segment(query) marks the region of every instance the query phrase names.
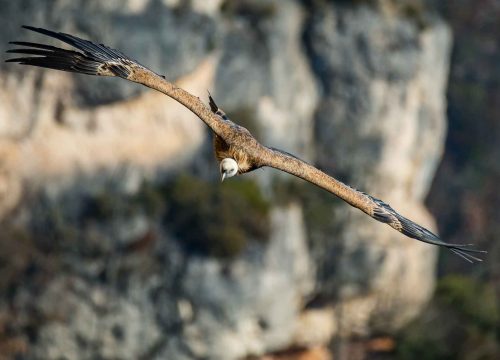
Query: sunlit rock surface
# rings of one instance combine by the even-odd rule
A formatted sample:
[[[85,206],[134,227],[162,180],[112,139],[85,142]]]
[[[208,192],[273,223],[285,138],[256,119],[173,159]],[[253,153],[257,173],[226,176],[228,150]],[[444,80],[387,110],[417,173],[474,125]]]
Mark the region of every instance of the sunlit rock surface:
[[[433,228],[433,222],[422,204],[443,149],[445,130],[445,93],[450,45],[450,33],[445,25],[438,22],[420,29],[414,23],[403,18],[389,18],[381,14],[375,14],[367,7],[340,10],[332,5],[313,9],[306,37],[311,55],[314,72],[322,84],[323,94],[316,112],[315,131],[317,162],[324,170],[339,175],[351,185],[382,199],[418,223]],[[396,328],[415,315],[432,292],[436,249],[402,236],[388,227],[366,219],[365,215],[342,204],[334,207],[334,219],[338,223],[335,243],[327,233],[321,236],[320,251],[331,255],[320,259],[321,288],[346,298],[342,303],[349,309],[354,300],[353,314],[345,316],[343,329],[348,332],[364,332],[376,329],[385,331],[389,328]]]
[[[0,257],[6,265],[2,278],[0,306],[12,329],[10,336],[20,345],[8,351],[26,354],[30,358],[209,359],[236,359],[251,355],[275,354],[294,347],[321,349],[335,336],[365,335],[375,331],[394,331],[419,313],[433,290],[436,249],[409,239],[306,184],[293,192],[295,181],[269,168],[245,176],[259,184],[270,207],[267,241],[248,240],[242,250],[234,248],[229,258],[191,252],[163,209],[173,200],[157,196],[170,192],[144,189],[145,181],[159,187],[167,180],[189,171],[202,180],[216,185],[218,168],[211,154],[210,138],[202,122],[184,108],[162,95],[118,79],[106,79],[26,68],[2,62],[0,79],[0,212],[5,220]],[[181,1],[57,1],[2,2],[0,50],[6,50],[8,40],[46,40],[18,28],[28,17],[34,25],[72,33],[116,47],[205,100],[208,88],[233,120],[249,127],[262,142],[296,154],[353,186],[381,198],[412,219],[432,228],[434,223],[422,204],[442,150],[445,122],[443,111],[450,42],[448,28],[432,17],[425,24],[366,6],[353,7],[326,2],[266,1],[194,1],[190,6]],[[230,225],[220,237],[233,234]]]

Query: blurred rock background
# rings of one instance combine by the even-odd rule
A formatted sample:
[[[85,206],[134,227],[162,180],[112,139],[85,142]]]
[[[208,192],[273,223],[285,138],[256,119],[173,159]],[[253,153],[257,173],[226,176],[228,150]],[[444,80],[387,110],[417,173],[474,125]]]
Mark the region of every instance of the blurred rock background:
[[[136,0],[102,2],[97,0],[1,1],[0,51],[8,49],[10,40],[47,41],[44,37],[19,29],[22,23],[71,33],[115,47],[205,100],[208,89],[233,120],[247,127],[264,143],[292,152],[357,188],[381,198],[416,221],[439,231],[448,242],[473,242],[490,251],[484,264],[471,266],[436,248],[410,240],[320,191],[285,174],[266,168],[219,185],[218,167],[212,155],[210,133],[198,119],[171,99],[125,81],[48,71],[0,63],[0,209],[3,230],[0,234],[0,359],[328,359],[456,359],[494,359],[499,357],[499,245],[495,243],[499,179],[499,6],[496,0],[428,2],[413,0],[302,1]]]

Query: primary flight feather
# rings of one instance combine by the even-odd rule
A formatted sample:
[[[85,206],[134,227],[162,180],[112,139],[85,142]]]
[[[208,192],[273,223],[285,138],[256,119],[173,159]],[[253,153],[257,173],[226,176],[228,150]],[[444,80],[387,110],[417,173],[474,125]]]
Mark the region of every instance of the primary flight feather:
[[[31,56],[10,59],[6,62],[16,62],[23,65],[29,65],[59,70],[99,76],[115,76],[144,85],[163,93],[184,105],[209,126],[214,133],[214,147],[216,158],[220,163],[221,180],[266,166],[284,171],[312,183],[337,196],[352,206],[359,209],[378,221],[385,223],[408,237],[431,244],[446,247],[469,262],[483,261],[473,253],[486,253],[482,250],[470,249],[470,245],[452,244],[444,242],[435,234],[401,215],[386,203],[369,195],[354,189],[290,154],[280,150],[263,146],[251,134],[247,129],[232,122],[209,95],[209,108],[198,98],[169,82],[165,78],[118,51],[101,44],[97,44],[72,35],[29,26],[22,26],[26,29],[52,37],[70,45],[79,51],[63,49],[43,44],[16,41],[10,43],[23,47],[6,51],[10,53],[24,54]]]

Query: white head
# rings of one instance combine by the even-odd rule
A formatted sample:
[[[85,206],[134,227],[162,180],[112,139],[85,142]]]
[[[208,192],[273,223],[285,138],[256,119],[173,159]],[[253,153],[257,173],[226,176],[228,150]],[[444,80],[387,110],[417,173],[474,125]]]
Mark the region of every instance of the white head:
[[[225,178],[229,178],[236,175],[238,171],[238,165],[236,161],[234,159],[230,158],[224,158],[220,163],[221,182],[222,180],[223,182]]]

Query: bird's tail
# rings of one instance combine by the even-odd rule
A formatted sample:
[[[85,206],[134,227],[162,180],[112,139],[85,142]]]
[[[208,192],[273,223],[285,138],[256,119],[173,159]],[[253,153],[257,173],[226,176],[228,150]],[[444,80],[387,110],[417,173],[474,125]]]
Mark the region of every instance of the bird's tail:
[[[218,106],[215,102],[210,92],[208,92],[209,98],[209,104],[212,112],[218,115],[224,120],[229,120],[229,119],[224,111],[218,107]]]

